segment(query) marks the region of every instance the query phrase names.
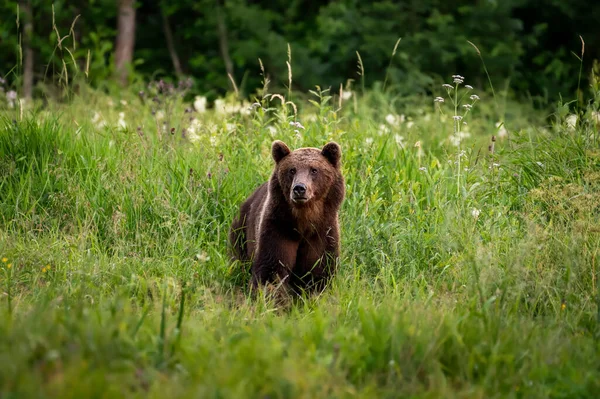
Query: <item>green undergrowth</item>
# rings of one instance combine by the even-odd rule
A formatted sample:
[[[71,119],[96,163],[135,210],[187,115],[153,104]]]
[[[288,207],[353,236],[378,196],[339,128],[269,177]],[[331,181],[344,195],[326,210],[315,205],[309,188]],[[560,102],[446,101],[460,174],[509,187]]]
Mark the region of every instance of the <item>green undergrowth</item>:
[[[524,107],[508,104],[501,119],[483,102],[475,105],[457,143],[451,110],[440,113],[426,100],[404,109],[404,103],[372,93],[337,104],[324,92],[309,94],[315,101],[296,110],[276,97],[234,112],[194,111],[179,99],[162,99],[157,108],[133,97],[111,99],[94,92],[70,105],[47,111],[5,112],[0,129],[0,397],[11,397],[466,397],[593,397],[600,389],[598,269],[600,242],[600,163],[598,104],[594,102],[574,120],[560,111],[546,119],[523,113]],[[333,139],[342,145],[347,195],[341,211],[342,251],[340,271],[329,288],[319,297],[299,298],[283,309],[262,298],[252,299],[247,292],[248,271],[228,257],[227,231],[239,205],[271,173],[270,142],[276,137],[293,147],[320,146]]]

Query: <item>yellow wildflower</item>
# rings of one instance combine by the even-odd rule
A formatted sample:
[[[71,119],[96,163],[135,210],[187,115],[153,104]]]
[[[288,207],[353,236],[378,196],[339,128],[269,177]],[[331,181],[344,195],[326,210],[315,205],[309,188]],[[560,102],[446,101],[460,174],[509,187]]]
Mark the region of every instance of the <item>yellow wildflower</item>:
[[[7,268],[10,269],[11,269],[12,265],[10,262],[8,265],[7,263]]]
[[[8,262],[8,260],[5,256],[4,258],[3,256],[2,261],[4,263]]]
[[[563,302],[561,305],[561,310],[563,310],[563,312],[566,308],[566,303]]]

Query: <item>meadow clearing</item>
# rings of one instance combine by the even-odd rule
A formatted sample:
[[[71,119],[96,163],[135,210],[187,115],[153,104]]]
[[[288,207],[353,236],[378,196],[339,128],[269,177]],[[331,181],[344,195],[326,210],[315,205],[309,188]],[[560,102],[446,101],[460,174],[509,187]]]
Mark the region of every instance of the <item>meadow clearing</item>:
[[[448,77],[448,87],[438,87],[434,97],[395,97],[378,90],[315,91],[263,97],[260,103],[242,102],[233,95],[210,104],[200,97],[186,101],[180,97],[185,88],[158,82],[138,91],[125,90],[108,94],[81,86],[68,102],[23,109],[17,100],[3,105],[0,128],[0,398],[47,397],[375,398],[396,397],[443,398],[594,398],[600,391],[598,276],[600,244],[600,92],[597,79],[589,90],[595,99],[582,107],[579,103],[558,104],[546,113],[467,86],[469,78]],[[291,147],[320,146],[333,139],[342,145],[347,195],[341,211],[342,243],[341,267],[331,286],[321,296],[298,299],[284,309],[264,298],[251,299],[248,294],[248,270],[228,258],[227,231],[239,205],[273,170],[269,147],[274,139],[282,139]]]

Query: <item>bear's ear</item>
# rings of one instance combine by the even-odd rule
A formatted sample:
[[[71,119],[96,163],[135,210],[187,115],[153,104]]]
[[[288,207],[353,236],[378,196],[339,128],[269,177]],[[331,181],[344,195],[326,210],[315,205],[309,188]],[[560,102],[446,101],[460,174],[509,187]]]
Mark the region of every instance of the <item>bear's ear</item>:
[[[324,146],[321,153],[334,167],[338,167],[341,156],[341,147],[335,142],[330,142]]]
[[[290,149],[284,142],[277,140],[273,142],[272,147],[272,156],[276,163],[277,163],[282,159],[289,154],[290,154]]]

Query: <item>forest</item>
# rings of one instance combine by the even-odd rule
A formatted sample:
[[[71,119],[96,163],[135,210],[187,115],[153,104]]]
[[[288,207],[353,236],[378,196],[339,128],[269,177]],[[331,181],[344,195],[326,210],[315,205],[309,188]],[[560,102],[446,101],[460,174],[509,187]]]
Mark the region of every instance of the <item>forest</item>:
[[[177,80],[185,76],[193,79],[192,93],[215,98],[236,86],[244,96],[252,96],[261,85],[261,65],[275,87],[284,88],[287,83],[289,51],[294,74],[293,89],[305,92],[315,87],[338,87],[352,82],[370,87],[384,82],[400,95],[431,92],[434,85],[448,74],[459,73],[483,84],[487,81],[475,46],[482,53],[492,81],[522,98],[531,98],[545,103],[561,94],[574,93],[577,88],[582,42],[586,44],[583,68],[588,70],[600,56],[597,22],[600,18],[600,6],[597,2],[548,0],[416,1],[313,1],[180,0],[176,1],[94,0],[21,0],[5,0],[1,6],[0,71],[16,87],[23,87],[25,98],[48,90],[46,83],[78,75],[95,87],[102,87],[115,76],[115,70],[127,68],[118,75],[122,83],[153,79]]]

